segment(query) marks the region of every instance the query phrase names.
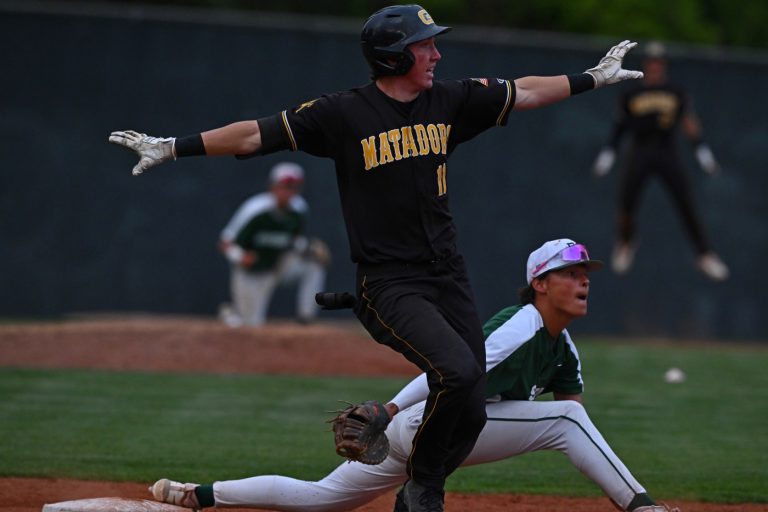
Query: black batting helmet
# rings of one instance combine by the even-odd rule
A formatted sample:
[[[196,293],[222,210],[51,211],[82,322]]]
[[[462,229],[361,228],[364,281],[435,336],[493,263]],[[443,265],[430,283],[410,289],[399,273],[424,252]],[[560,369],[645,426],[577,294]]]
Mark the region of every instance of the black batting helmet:
[[[406,74],[415,61],[410,51],[406,48],[409,44],[436,36],[451,30],[451,28],[437,25],[426,10],[417,4],[392,6],[384,8],[371,15],[364,25],[361,34],[361,43],[364,56],[370,66],[373,78],[381,76],[402,75]]]

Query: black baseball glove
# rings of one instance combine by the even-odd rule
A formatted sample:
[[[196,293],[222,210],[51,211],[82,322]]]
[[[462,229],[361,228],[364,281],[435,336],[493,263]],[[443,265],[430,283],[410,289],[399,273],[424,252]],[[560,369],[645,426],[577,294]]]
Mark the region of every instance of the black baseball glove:
[[[332,425],[337,454],[350,460],[370,465],[375,465],[384,461],[388,455],[389,449],[389,443],[384,431],[391,419],[384,405],[377,401],[369,400],[357,405],[351,404],[347,408],[337,411],[337,417],[329,421]]]

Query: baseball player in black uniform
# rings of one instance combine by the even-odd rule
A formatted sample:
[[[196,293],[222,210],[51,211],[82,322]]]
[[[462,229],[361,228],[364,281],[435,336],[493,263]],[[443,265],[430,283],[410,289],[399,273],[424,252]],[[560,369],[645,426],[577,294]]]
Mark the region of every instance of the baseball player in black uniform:
[[[641,72],[622,69],[623,57],[636,44],[625,41],[613,47],[597,66],[579,74],[542,77],[531,76],[513,80],[490,78],[438,81],[433,76],[440,57],[435,38],[451,29],[436,24],[426,10],[415,4],[383,8],[367,19],[361,34],[362,51],[371,69],[372,81],[366,85],[317,98],[271,116],[233,124],[182,138],[156,138],[132,131],[113,132],[108,140],[137,151],[141,159],[133,170],[136,175],[164,161],[195,155],[261,155],[283,150],[298,150],[335,160],[337,181],[353,261],[357,264],[355,313],[374,339],[398,351],[427,374],[430,392],[407,464],[409,479],[400,493],[409,511],[443,511],[445,478],[455,470],[471,450],[485,422],[485,358],[483,333],[463,259],[456,249],[456,231],[448,205],[447,158],[457,146],[494,126],[506,125],[510,111],[542,107],[607,84],[642,77]],[[209,496],[201,496],[201,506],[213,505]]]
[[[630,140],[619,191],[617,225],[617,239],[612,256],[612,269],[619,274],[627,272],[632,264],[637,245],[635,216],[642,194],[650,179],[656,176],[668,191],[681,218],[687,234],[696,252],[696,265],[703,274],[715,281],[723,281],[729,277],[729,269],[712,249],[695,210],[686,171],[677,150],[677,134],[680,129],[693,145],[698,163],[707,174],[718,173],[719,167],[709,146],[702,140],[700,123],[692,107],[690,99],[683,89],[667,80],[665,48],[653,40],[645,47],[644,80],[628,88],[619,98],[619,112],[608,144],[600,151],[593,168],[594,175],[603,176],[609,172],[614,163],[617,151],[626,135]]]

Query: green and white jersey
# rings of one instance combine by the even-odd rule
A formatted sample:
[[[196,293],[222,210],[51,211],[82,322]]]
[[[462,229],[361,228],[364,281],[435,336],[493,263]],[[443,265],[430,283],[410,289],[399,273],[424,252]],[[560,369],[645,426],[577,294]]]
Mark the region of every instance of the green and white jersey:
[[[257,262],[247,270],[260,273],[274,268],[282,254],[293,248],[297,237],[303,233],[308,209],[306,201],[301,196],[293,196],[287,210],[278,209],[273,195],[267,192],[250,197],[236,212],[221,234],[222,240],[233,242],[244,249],[255,251],[258,255]]]
[[[581,366],[577,350],[567,331],[563,330],[556,339],[552,338],[544,326],[543,320],[538,310],[531,304],[524,306],[516,305],[504,309],[491,318],[483,327],[486,340],[486,352],[488,383],[487,397],[500,400],[534,400],[540,393],[557,392],[565,394],[579,394],[583,392],[583,383],[581,375]]]
[[[503,400],[532,401],[541,393],[552,392],[567,394],[581,394],[583,390],[580,361],[577,350],[567,331],[563,330],[557,338],[553,339],[546,330],[541,316],[533,304],[524,306],[516,305],[504,309],[487,321],[483,328],[486,339],[487,385],[486,396],[489,403]],[[391,401],[402,410],[426,399],[429,393],[426,374],[422,373],[402,389]]]

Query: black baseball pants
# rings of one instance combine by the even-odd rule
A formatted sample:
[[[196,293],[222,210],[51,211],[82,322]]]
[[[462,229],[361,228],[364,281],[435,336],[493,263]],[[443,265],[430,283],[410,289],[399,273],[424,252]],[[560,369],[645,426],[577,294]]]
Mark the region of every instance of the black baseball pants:
[[[455,470],[471,451],[485,423],[485,349],[482,329],[462,256],[456,255],[447,260],[427,263],[396,262],[358,265],[356,315],[375,340],[396,350],[427,374],[430,392],[426,403],[423,420],[415,436],[407,467],[409,477],[422,485],[442,489],[447,476]]]
[[[618,238],[625,243],[634,240],[636,229],[635,216],[641,197],[650,179],[655,175],[660,179],[664,187],[668,192],[681,218],[686,232],[697,253],[702,254],[709,250],[709,244],[695,210],[690,184],[685,173],[685,168],[672,148],[663,147],[644,147],[634,148],[628,153],[629,160],[620,184],[619,203]]]

